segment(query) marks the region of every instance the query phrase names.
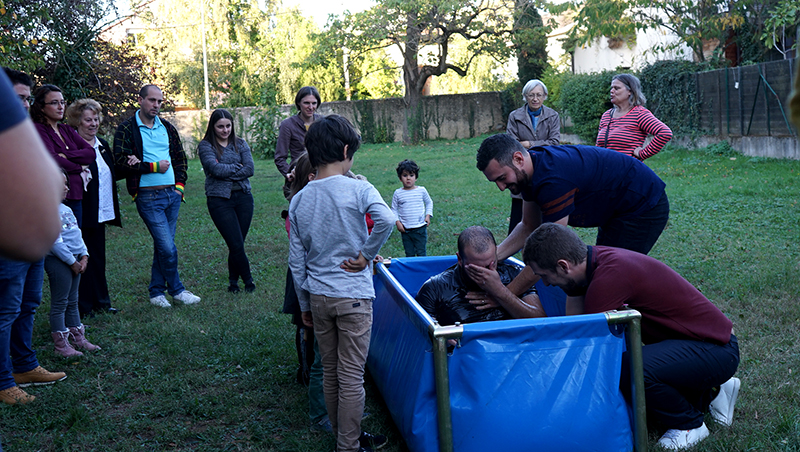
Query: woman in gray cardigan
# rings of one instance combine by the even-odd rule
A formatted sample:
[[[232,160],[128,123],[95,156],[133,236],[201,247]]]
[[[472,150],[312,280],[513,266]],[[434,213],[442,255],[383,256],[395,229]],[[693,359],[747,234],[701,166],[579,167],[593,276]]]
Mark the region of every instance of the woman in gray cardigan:
[[[534,79],[527,82],[522,91],[522,100],[526,102],[522,107],[511,112],[508,119],[506,132],[520,142],[524,148],[529,149],[536,146],[560,145],[560,121],[559,114],[554,110],[543,105],[548,95],[547,87],[539,79]],[[522,218],[522,200],[521,195],[512,195],[512,206],[508,232],[510,233]]]
[[[253,292],[255,287],[244,245],[245,240],[253,217],[254,205],[249,179],[254,173],[254,164],[250,149],[246,142],[235,135],[232,115],[227,110],[218,109],[212,112],[205,136],[198,146],[198,153],[206,176],[205,189],[210,216],[229,248],[228,261],[229,283],[228,291],[234,293],[240,292],[238,282],[241,277],[245,285],[245,291]]]

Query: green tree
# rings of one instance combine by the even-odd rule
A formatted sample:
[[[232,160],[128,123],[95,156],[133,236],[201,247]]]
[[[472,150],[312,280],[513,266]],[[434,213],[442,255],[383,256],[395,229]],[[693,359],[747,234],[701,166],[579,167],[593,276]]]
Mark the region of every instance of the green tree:
[[[797,43],[795,39],[800,21],[800,3],[796,0],[781,0],[771,9],[765,22],[765,30],[761,37],[762,41],[769,47],[774,47],[786,58],[788,53],[792,50],[797,48]]]
[[[155,68],[152,82],[167,88],[173,100],[195,106],[204,106],[203,21],[205,25],[210,102],[212,107],[254,105],[260,99],[265,85],[272,76],[266,56],[265,37],[269,35],[269,14],[260,8],[257,0],[191,2],[187,0],[166,0],[157,2],[146,2],[133,8],[146,25],[145,30],[137,38],[137,46],[149,56]]]
[[[366,11],[354,14],[346,14],[329,25],[339,47],[347,47],[357,54],[383,48],[396,47],[403,57],[403,78],[405,87],[406,119],[404,130],[404,142],[416,142],[422,138],[420,101],[425,84],[430,77],[439,76],[451,71],[463,76],[467,74],[475,57],[482,54],[493,55],[502,61],[509,57],[509,49],[506,44],[511,32],[511,14],[514,5],[508,0],[469,0],[465,1],[447,0],[380,0],[376,6]],[[457,36],[467,41],[467,59],[456,63],[449,49]]]
[[[106,109],[107,127],[114,127],[116,120],[133,102],[129,93],[137,91],[141,84],[142,75],[147,66],[143,58],[129,47],[117,45],[97,39],[102,29],[116,13],[113,3],[103,0],[0,0],[0,26],[4,32],[0,34],[0,64],[31,73],[38,82],[55,84],[63,90],[65,98],[69,101],[89,97],[98,100]]]
[[[548,67],[546,45],[547,47],[547,33],[550,28],[545,28],[541,16],[537,10],[535,4],[528,0],[516,0],[513,40],[518,63],[518,78],[521,85],[532,79],[540,79]]]
[[[572,31],[570,36],[576,44],[584,44],[602,36],[619,39],[631,39],[637,31],[655,28],[667,29],[679,38],[680,42],[656,48],[658,50],[675,50],[683,43],[692,50],[694,58],[698,61],[706,61],[706,50],[716,50],[725,45],[730,30],[739,26],[744,22],[744,18],[738,10],[730,7],[733,2],[726,0],[587,0],[576,3],[576,26]]]

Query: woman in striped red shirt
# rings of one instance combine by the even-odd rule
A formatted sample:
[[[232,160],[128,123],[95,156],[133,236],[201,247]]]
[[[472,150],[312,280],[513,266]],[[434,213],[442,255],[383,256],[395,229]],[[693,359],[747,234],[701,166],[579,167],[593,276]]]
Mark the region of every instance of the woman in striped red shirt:
[[[640,82],[635,76],[628,74],[618,74],[612,78],[610,90],[610,100],[614,107],[603,114],[600,121],[596,145],[630,155],[642,161],[658,153],[672,137],[672,132],[669,127],[659,120],[648,110],[644,106],[646,99],[642,92]],[[645,141],[648,135],[652,135],[652,140],[645,145]]]

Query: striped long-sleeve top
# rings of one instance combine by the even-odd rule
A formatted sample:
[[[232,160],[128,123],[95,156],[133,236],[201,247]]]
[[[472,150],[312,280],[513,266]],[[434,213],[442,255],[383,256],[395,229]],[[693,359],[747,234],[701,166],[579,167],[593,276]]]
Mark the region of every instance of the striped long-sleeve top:
[[[644,148],[637,159],[643,160],[657,154],[672,137],[672,130],[658,119],[647,109],[641,106],[635,106],[626,114],[619,118],[612,118],[613,109],[606,111],[602,116],[600,121],[596,145],[617,151],[637,158],[634,153],[634,149],[643,145],[648,135],[653,135],[653,139]]]

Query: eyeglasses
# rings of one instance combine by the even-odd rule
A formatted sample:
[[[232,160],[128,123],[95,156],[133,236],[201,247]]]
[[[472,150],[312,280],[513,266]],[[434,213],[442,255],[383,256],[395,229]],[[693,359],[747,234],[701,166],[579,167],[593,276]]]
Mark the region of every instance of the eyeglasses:
[[[29,104],[33,104],[34,100],[34,97],[30,96],[19,95],[19,97],[22,102],[26,102]]]
[[[543,93],[528,93],[527,95],[526,93],[526,98],[531,99],[543,99],[545,98],[545,94]]]
[[[67,102],[64,100],[55,100],[53,101],[44,103],[45,105],[56,106],[60,105],[63,106],[67,105]]]

